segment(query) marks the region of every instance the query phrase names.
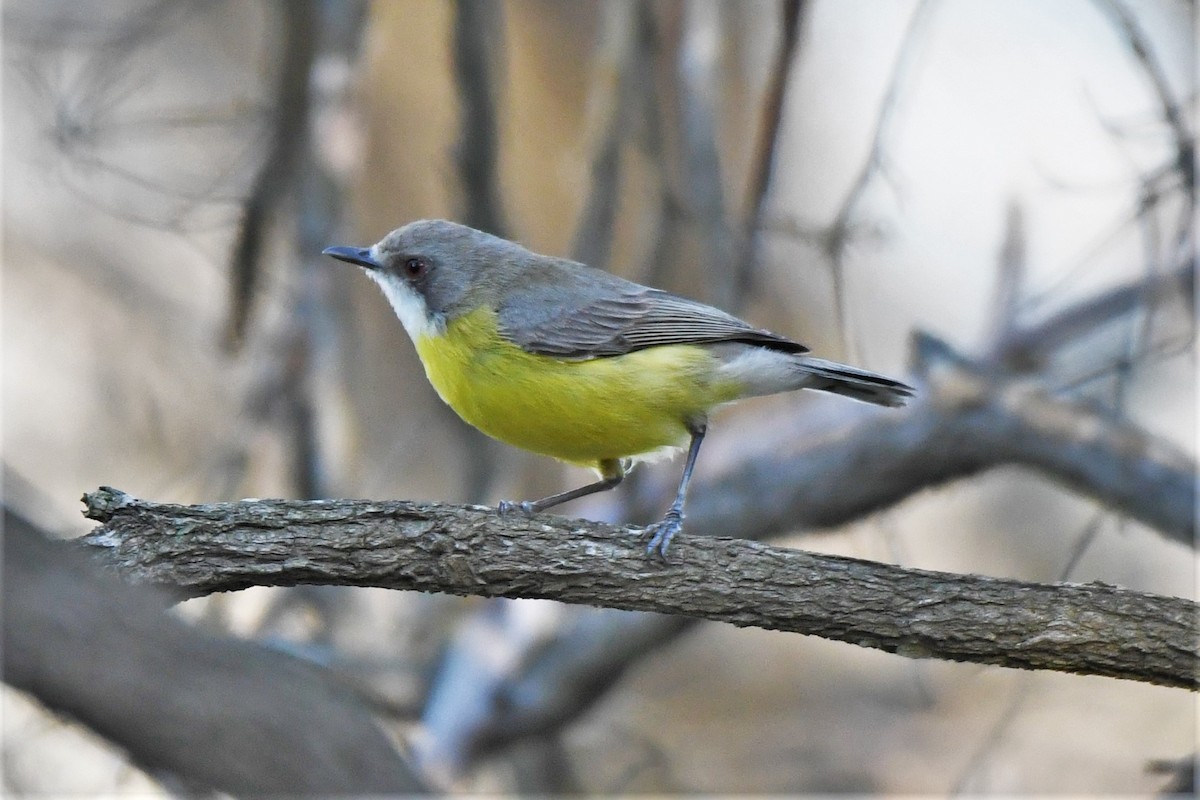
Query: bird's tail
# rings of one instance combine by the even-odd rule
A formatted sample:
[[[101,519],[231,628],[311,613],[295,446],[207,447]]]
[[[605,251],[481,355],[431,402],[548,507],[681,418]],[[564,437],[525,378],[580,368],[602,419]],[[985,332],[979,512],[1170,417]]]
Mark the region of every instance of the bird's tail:
[[[797,359],[799,368],[805,375],[803,388],[834,393],[872,404],[893,407],[904,405],[914,393],[914,389],[906,384],[884,376],[851,366],[814,357],[802,356]]]

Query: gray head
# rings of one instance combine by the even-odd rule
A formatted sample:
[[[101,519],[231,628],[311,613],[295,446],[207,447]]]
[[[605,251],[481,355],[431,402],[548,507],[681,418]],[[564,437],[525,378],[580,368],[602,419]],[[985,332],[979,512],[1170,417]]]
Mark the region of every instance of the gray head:
[[[441,334],[448,320],[485,304],[494,304],[496,295],[510,281],[521,265],[537,257],[519,244],[447,220],[419,220],[396,229],[370,248],[334,247],[323,250],[324,254],[362,267],[381,287],[410,336],[415,340],[421,336]]]

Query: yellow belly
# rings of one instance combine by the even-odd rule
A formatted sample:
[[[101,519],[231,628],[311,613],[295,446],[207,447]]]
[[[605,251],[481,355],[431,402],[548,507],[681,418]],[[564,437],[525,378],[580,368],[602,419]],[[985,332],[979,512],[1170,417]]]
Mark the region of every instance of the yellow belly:
[[[442,399],[468,423],[495,438],[521,448],[585,466],[595,466],[601,460],[635,456],[683,444],[688,439],[687,420],[702,418],[712,407],[737,398],[740,386],[715,379],[718,362],[706,348],[689,345],[673,345],[645,349],[624,355],[580,361],[566,361],[527,352],[499,337],[494,313],[483,309],[451,322],[444,335],[420,338],[415,344],[430,381]]]

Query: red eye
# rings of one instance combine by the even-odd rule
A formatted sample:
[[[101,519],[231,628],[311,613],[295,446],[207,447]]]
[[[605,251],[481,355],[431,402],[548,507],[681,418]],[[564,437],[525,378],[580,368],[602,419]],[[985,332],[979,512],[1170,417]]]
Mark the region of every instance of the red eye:
[[[427,267],[426,262],[422,259],[413,257],[407,259],[404,263],[404,270],[409,277],[418,277],[425,273]]]

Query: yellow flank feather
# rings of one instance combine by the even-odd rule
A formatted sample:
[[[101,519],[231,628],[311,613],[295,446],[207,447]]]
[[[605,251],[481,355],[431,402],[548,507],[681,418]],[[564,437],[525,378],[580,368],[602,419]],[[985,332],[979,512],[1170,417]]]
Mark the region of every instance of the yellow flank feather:
[[[718,364],[715,357],[702,346],[674,345],[650,348],[615,357],[568,361],[527,352],[499,336],[495,312],[482,308],[450,322],[443,335],[421,336],[415,343],[429,380],[442,399],[470,424],[492,437],[518,447],[580,465],[595,467],[600,460],[642,455],[667,447],[681,446],[688,439],[687,419],[703,417],[713,406],[736,399],[742,388],[733,382],[713,380]]]

